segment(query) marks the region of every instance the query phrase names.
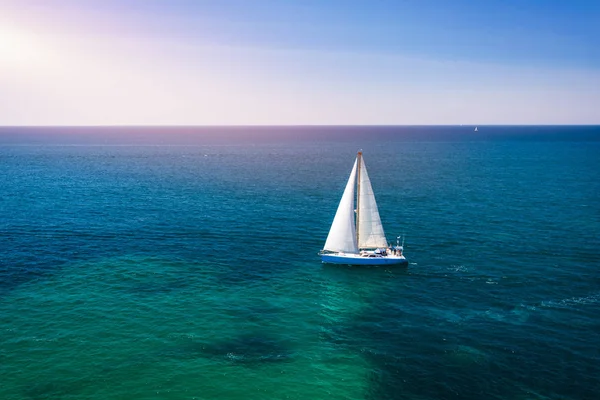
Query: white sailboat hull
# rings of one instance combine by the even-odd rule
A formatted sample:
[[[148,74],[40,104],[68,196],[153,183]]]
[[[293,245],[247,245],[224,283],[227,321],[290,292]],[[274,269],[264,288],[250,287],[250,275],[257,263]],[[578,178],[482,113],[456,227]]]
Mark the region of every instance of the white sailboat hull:
[[[371,266],[382,265],[395,265],[408,264],[408,262],[404,256],[389,255],[377,257],[367,257],[356,254],[336,253],[331,254],[321,254],[321,258],[323,263],[351,265],[367,265]]]

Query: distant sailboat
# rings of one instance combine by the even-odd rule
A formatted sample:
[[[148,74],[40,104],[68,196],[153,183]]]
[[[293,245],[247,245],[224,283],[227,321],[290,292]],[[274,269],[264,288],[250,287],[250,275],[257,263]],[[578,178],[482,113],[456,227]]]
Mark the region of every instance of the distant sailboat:
[[[474,132],[478,132],[478,127],[475,127]]]
[[[362,152],[359,151],[336,213],[323,249],[320,253],[323,262],[328,263],[354,265],[377,265],[406,264],[407,261],[403,254],[403,245],[400,245],[398,236],[396,246],[388,245],[371,184],[362,156]]]

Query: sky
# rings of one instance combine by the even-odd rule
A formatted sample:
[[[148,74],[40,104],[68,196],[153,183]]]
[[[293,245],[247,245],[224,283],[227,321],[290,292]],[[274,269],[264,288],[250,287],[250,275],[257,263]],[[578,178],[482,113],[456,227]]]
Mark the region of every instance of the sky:
[[[371,125],[600,124],[600,1],[560,0],[115,0],[0,0],[0,125]]]

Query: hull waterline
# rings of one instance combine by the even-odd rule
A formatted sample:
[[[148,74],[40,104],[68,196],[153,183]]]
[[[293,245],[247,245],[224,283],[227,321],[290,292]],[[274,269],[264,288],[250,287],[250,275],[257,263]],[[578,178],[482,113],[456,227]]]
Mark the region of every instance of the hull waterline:
[[[353,254],[321,254],[322,263],[353,265],[373,265],[371,266],[380,265],[405,265],[409,263],[404,256],[394,256],[372,257],[365,257]]]

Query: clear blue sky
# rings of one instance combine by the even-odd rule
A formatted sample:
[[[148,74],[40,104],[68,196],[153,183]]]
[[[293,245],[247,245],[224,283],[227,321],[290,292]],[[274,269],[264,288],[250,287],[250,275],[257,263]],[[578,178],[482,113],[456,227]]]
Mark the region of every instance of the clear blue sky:
[[[210,124],[600,124],[600,1],[454,0],[289,1],[279,0],[96,0],[0,0],[0,125]]]

